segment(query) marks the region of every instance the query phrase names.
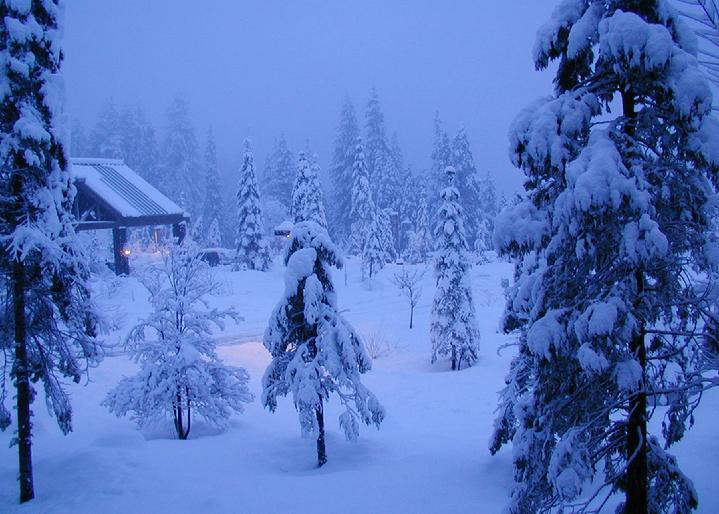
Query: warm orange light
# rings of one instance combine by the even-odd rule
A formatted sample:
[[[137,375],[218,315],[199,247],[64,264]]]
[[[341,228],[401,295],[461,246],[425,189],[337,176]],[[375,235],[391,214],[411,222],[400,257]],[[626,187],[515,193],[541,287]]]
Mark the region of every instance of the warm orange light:
[[[131,253],[131,250],[128,248],[123,248],[122,251],[122,255],[126,257],[129,257]]]

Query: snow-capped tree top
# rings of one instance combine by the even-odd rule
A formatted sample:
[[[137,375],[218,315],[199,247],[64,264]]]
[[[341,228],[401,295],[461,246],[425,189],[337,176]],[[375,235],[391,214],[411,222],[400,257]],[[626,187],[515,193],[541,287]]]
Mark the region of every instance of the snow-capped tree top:
[[[334,244],[331,240],[326,230],[313,221],[306,221],[295,224],[290,235],[290,240],[287,245],[284,256],[284,263],[287,265],[292,254],[302,248],[311,248],[315,249],[321,260],[332,266],[342,268],[343,262],[341,255]]]
[[[323,227],[327,226],[326,218],[324,210],[322,190],[319,179],[320,168],[315,155],[314,161],[310,162],[305,151],[301,151],[299,155],[296,174],[292,193],[291,214],[294,222],[309,221],[313,221]]]

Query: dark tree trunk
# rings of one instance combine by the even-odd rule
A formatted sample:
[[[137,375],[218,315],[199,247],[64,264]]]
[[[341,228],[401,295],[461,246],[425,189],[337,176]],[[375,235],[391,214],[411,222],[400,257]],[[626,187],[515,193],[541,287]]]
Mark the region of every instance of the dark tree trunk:
[[[322,467],[327,461],[326,454],[324,425],[323,408],[322,397],[319,400],[319,406],[316,410],[316,416],[318,424],[319,432],[317,440],[318,467]]]
[[[626,118],[624,129],[624,131],[628,136],[633,137],[636,131],[636,109],[635,111],[636,102],[634,94],[629,88],[628,90],[622,93],[622,105],[624,117]]]
[[[410,315],[410,319],[409,328],[412,329],[413,327],[413,316],[414,306],[411,306]]]
[[[28,359],[25,308],[25,267],[23,262],[15,262],[13,269],[13,298],[14,318],[15,362],[14,370],[17,392],[17,417],[18,427],[17,432],[19,463],[20,503],[34,499],[31,440],[32,436],[31,413],[32,392],[29,377],[29,365]]]
[[[640,319],[637,333],[630,342],[630,351],[639,362],[642,370],[642,379],[640,383],[638,392],[629,399],[629,418],[627,424],[627,445],[626,449],[627,459],[631,459],[628,463],[626,474],[626,491],[625,512],[633,514],[646,514],[648,510],[648,479],[647,456],[647,400],[645,390],[646,351],[644,322]],[[633,137],[636,131],[636,101],[634,93],[629,88],[621,94],[623,113],[626,119],[624,130],[628,136]],[[644,288],[644,275],[642,270],[638,269],[635,274],[637,293],[637,301],[634,308],[639,308]]]
[[[174,411],[175,423],[175,427],[178,439],[182,440],[185,439],[185,431],[183,425],[183,417],[182,400],[179,388],[176,397],[176,405]]]
[[[643,324],[640,320],[639,332],[631,341],[630,350],[639,362],[642,369],[642,379],[639,385],[639,390],[629,401],[629,419],[627,425],[627,458],[631,459],[627,467],[626,492],[625,512],[633,514],[646,514],[648,510],[648,479],[647,456],[647,421],[646,417],[647,401],[645,390],[646,349],[645,345]],[[637,289],[640,296],[644,286],[643,272],[637,270],[636,275]]]
[[[452,365],[451,369],[453,370],[457,370],[457,360],[456,349],[453,348],[452,351],[452,357],[451,359]]]
[[[187,404],[187,426],[183,439],[187,439],[189,436],[190,431],[191,427],[191,402],[189,392],[189,388],[186,388]]]

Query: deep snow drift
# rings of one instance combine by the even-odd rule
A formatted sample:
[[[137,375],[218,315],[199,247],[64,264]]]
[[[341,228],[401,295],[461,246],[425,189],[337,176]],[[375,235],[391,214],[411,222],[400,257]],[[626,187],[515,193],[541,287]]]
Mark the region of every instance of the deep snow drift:
[[[100,403],[108,390],[136,369],[126,356],[116,351],[90,372],[90,383],[70,386],[74,411],[74,432],[64,437],[48,416],[40,393],[34,405],[34,460],[36,500],[20,507],[17,502],[17,448],[8,448],[13,429],[0,434],[0,512],[47,513],[98,512],[316,512],[501,512],[511,481],[511,450],[505,449],[493,458],[487,450],[496,403],[513,349],[496,350],[511,339],[495,332],[504,302],[501,279],[512,279],[512,266],[501,261],[473,267],[471,279],[481,337],[479,362],[469,369],[451,373],[448,360],[430,366],[429,313],[434,288],[431,270],[424,275],[423,293],[415,312],[415,328],[409,329],[409,305],[391,280],[399,266],[389,265],[368,285],[361,282],[358,259],[347,259],[348,268],[334,273],[339,306],[348,320],[381,354],[363,380],[386,408],[387,416],[380,430],[363,426],[357,442],[346,441],[337,421],[341,410],[335,398],[326,408],[328,464],[316,470],[315,440],[301,438],[296,413],[290,399],[281,399],[276,414],[268,413],[256,400],[221,433],[197,421],[187,441],[174,440],[171,423],[141,433],[129,419],[113,417]],[[246,320],[218,335],[220,356],[229,364],[246,367],[251,375],[250,388],[259,399],[262,375],[271,357],[259,342],[272,309],[283,293],[283,268],[277,263],[270,272],[231,272],[229,267],[216,268],[216,277],[223,285],[222,294],[211,299],[213,306],[234,306]],[[719,417],[719,394],[714,390],[704,397],[694,429],[673,450],[700,494],[700,512],[719,512],[719,488],[714,477],[719,459],[716,422]],[[95,283],[102,309],[113,326],[106,339],[117,344],[139,317],[147,315],[147,294],[134,277],[117,279],[107,273]]]

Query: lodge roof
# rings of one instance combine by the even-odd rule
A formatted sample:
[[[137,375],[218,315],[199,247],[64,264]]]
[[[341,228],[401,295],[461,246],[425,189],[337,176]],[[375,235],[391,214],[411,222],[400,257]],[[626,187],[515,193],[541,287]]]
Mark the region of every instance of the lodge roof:
[[[72,158],[71,169],[79,195],[86,195],[102,205],[105,216],[111,219],[98,221],[111,221],[130,226],[134,225],[167,224],[177,223],[188,217],[180,207],[126,165],[122,160],[94,158]]]

